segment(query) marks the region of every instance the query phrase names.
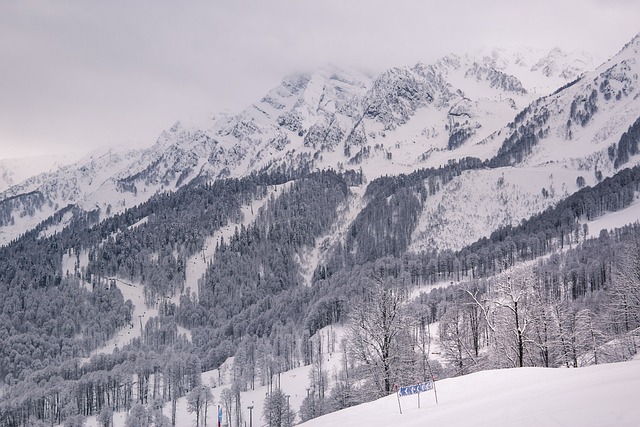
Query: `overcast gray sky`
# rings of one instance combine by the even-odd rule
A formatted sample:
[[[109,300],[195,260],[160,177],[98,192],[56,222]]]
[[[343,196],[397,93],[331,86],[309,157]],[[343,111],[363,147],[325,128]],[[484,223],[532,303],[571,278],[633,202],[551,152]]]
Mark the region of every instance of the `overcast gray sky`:
[[[197,1],[150,0],[68,1],[0,1],[0,158],[84,150],[113,145],[140,147],[153,145],[159,133],[179,119],[197,119],[224,110],[236,112],[258,99],[290,72],[311,70],[325,63],[377,72],[389,67],[428,61],[450,52],[465,52],[482,46],[527,46],[584,50],[607,59],[640,31],[640,0],[468,0],[446,1],[410,0],[219,0]]]

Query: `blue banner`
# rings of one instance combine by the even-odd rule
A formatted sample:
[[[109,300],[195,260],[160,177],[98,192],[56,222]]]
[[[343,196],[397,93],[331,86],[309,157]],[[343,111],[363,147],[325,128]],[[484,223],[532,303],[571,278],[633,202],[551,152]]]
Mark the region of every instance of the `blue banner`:
[[[398,390],[399,396],[405,396],[427,391],[433,389],[433,384],[432,380],[427,382],[411,386],[401,387]]]

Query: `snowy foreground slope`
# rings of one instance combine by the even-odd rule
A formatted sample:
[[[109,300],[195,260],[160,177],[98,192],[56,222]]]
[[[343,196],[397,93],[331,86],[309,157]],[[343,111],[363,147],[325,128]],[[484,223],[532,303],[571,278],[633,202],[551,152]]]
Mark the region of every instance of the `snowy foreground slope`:
[[[365,426],[369,427],[399,425],[407,427],[440,426],[454,427],[463,426],[509,426],[528,427],[561,426],[599,427],[608,426],[640,426],[640,358],[633,361],[574,369],[527,368],[485,371],[465,376],[436,382],[439,404],[435,404],[434,393],[430,392],[421,395],[421,409],[417,408],[417,396],[401,397],[403,414],[399,414],[398,401],[395,395],[317,418],[302,425],[306,427],[333,426]]]

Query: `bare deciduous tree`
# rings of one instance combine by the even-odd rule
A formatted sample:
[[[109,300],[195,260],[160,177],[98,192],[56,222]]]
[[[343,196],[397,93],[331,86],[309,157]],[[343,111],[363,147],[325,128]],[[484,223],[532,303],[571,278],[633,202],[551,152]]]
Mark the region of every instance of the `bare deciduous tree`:
[[[371,283],[362,301],[353,308],[349,333],[350,352],[354,361],[360,365],[367,371],[367,375],[375,385],[377,395],[381,396],[388,395],[393,389],[396,378],[396,363],[402,350],[398,342],[398,337],[405,326],[402,311],[402,305],[406,298],[406,290],[398,286],[384,283],[376,277]]]

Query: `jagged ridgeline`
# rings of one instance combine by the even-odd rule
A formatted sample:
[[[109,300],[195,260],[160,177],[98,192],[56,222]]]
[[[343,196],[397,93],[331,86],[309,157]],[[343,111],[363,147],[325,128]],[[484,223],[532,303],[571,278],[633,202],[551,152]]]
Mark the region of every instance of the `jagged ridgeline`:
[[[495,58],[447,57],[435,64],[389,70],[375,79],[333,69],[287,79],[264,98],[236,116],[219,119],[202,130],[177,123],[149,149],[136,153],[103,155],[60,173],[44,175],[12,190],[0,204],[0,227],[6,227],[5,239],[13,238],[52,212],[56,214],[0,251],[0,426],[52,425],[109,410],[130,411],[136,403],[155,406],[187,395],[202,381],[201,374],[233,356],[233,392],[239,401],[240,391],[271,383],[283,371],[319,361],[318,329],[347,320],[378,284],[398,288],[403,299],[403,341],[398,341],[398,370],[408,381],[419,366],[409,356],[429,322],[439,321],[442,366],[434,362],[434,371],[441,378],[487,368],[522,365],[541,366],[579,366],[579,360],[640,326],[637,305],[627,305],[633,289],[619,286],[638,258],[640,228],[637,223],[593,239],[584,224],[606,213],[622,210],[638,199],[640,168],[617,170],[637,160],[640,124],[635,103],[637,40],[607,65],[562,86],[557,92],[536,100],[516,77],[500,72]],[[562,168],[562,193],[526,184],[525,194],[545,200],[496,214],[497,220],[476,222],[470,201],[451,208],[478,184],[479,196],[492,190],[505,205],[522,203],[521,194],[506,198],[505,175],[519,178],[519,168],[545,172]],[[504,308],[505,296],[495,292],[509,282],[526,286],[526,332],[490,322],[479,302],[493,297]],[[143,288],[148,314],[137,338],[115,350],[108,340],[138,325],[138,309],[125,295],[137,298]],[[463,240],[450,230],[467,220],[476,229]],[[407,301],[417,287],[431,283],[442,288]],[[357,363],[347,376],[366,393],[367,378],[359,377]],[[506,350],[516,334],[524,338],[518,356]],[[326,170],[357,166],[372,180],[365,189],[363,172]],[[464,247],[462,242],[484,233],[486,237]],[[434,246],[448,240],[447,246],[461,250],[438,250]],[[380,177],[381,170],[406,174]],[[622,360],[621,354],[610,354],[604,360]],[[554,66],[550,57],[537,66]],[[79,206],[100,208],[84,213]],[[244,178],[226,179],[259,170]],[[109,169],[128,171],[113,175]]]

